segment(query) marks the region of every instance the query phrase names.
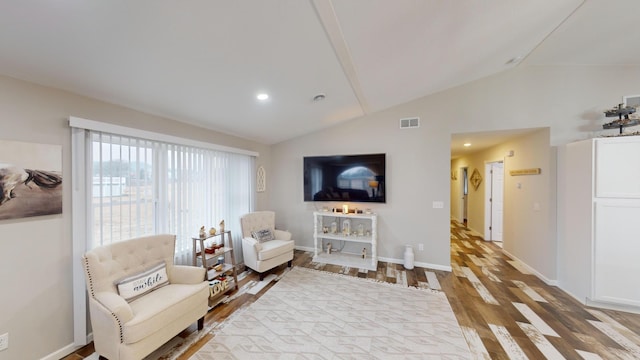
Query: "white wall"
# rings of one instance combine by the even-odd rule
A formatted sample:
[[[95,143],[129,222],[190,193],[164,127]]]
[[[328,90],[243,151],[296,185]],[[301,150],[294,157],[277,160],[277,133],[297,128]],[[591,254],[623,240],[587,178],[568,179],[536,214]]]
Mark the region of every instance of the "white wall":
[[[269,166],[269,148],[249,141],[104,103],[58,90],[35,85],[5,77],[0,77],[0,123],[3,129],[0,139],[5,140],[62,145],[63,193],[63,215],[57,215],[0,221],[0,320],[0,334],[9,333],[10,349],[0,352],[0,359],[38,359],[68,348],[73,341],[72,263],[81,259],[72,259],[71,228],[71,160],[70,130],[67,119],[70,115],[229,146],[260,152],[259,163]],[[260,194],[258,206],[265,207],[266,194]]]

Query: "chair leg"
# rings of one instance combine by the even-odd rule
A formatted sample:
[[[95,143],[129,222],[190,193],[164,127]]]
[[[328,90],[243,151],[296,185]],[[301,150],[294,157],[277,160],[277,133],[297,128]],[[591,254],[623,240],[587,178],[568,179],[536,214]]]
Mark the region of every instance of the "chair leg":
[[[204,316],[200,318],[199,318],[197,322],[197,327],[198,331],[202,330],[204,326]]]
[[[288,267],[292,267],[292,260],[289,260],[288,263]]]

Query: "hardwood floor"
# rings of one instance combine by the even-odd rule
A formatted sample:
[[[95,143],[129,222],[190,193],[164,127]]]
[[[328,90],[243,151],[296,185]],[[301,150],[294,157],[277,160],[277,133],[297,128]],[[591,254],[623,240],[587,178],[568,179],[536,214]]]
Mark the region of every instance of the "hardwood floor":
[[[445,292],[475,358],[480,359],[640,359],[640,315],[583,306],[558,288],[547,285],[502,253],[501,248],[474,235],[461,224],[453,221],[451,225],[451,246],[452,272],[436,271],[417,267],[406,271],[402,265],[379,262],[377,271],[363,271],[332,265],[318,264],[311,261],[311,253],[296,251],[293,265],[359,277],[365,277],[409,286],[438,288]],[[208,313],[205,319],[205,327],[222,322],[239,309],[250,304],[267,291],[275,282],[271,283],[254,296],[245,291],[248,286],[259,279],[256,273],[248,273],[240,282],[241,290],[230,294],[230,301],[217,307]],[[214,335],[207,334],[178,359],[187,359]],[[83,359],[94,351],[90,345],[63,359]],[[195,332],[195,325],[178,335],[184,339]],[[285,265],[274,269],[273,273],[280,275],[287,269]]]

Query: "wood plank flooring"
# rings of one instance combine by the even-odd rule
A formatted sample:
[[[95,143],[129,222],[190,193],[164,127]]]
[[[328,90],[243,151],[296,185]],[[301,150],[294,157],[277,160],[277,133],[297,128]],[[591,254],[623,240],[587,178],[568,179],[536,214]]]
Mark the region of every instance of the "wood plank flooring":
[[[640,315],[583,306],[558,288],[547,285],[502,253],[501,248],[490,242],[486,242],[459,223],[451,221],[451,247],[452,273],[416,267],[412,270],[405,270],[402,265],[380,262],[376,271],[313,263],[311,253],[296,250],[293,265],[359,277],[365,277],[408,286],[427,287],[445,292],[475,359],[640,359]],[[272,287],[274,282],[255,295],[247,293],[242,287],[258,280],[256,273],[249,273],[239,282],[241,290],[230,294],[229,300],[208,313],[205,319],[205,326],[222,322],[239,309],[249,305]],[[91,344],[64,358],[68,360],[83,359],[94,351]],[[178,359],[187,359],[213,336],[207,334]],[[195,333],[195,326],[191,326],[178,336],[185,338]],[[286,265],[274,269],[273,273],[280,275],[286,271]]]

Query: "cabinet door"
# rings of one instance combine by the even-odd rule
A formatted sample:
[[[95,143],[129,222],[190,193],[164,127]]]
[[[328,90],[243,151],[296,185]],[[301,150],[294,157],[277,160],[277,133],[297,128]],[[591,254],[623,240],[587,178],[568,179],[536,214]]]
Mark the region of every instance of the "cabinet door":
[[[609,139],[597,139],[596,146],[595,173],[595,197],[624,198],[640,198],[640,139],[633,137],[620,137]]]
[[[595,223],[593,296],[594,300],[627,305],[640,306],[640,289],[638,277],[640,273],[640,239],[638,235],[638,222],[640,218],[640,200],[622,200],[606,199],[597,201],[595,207]]]

